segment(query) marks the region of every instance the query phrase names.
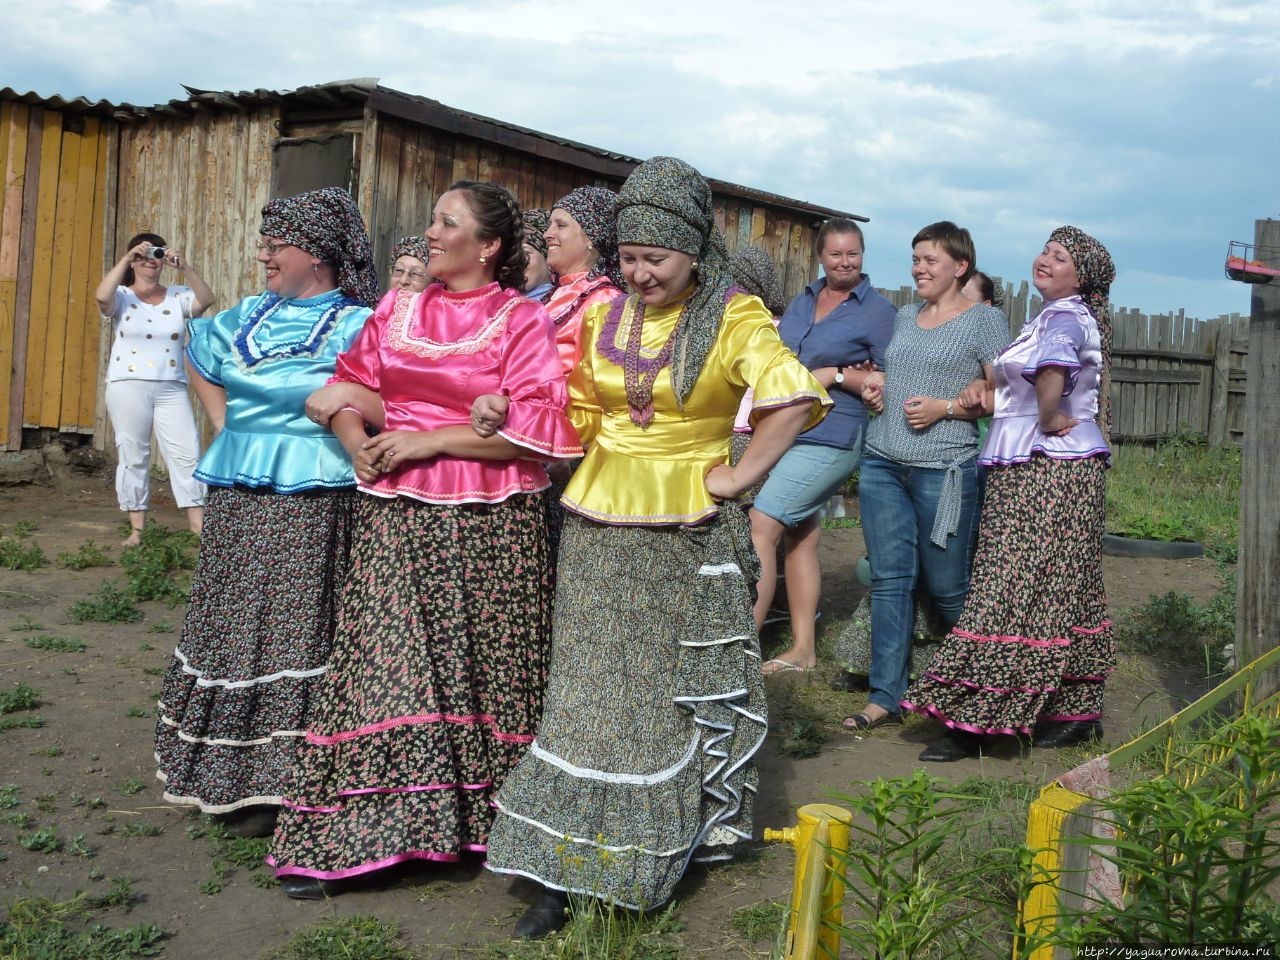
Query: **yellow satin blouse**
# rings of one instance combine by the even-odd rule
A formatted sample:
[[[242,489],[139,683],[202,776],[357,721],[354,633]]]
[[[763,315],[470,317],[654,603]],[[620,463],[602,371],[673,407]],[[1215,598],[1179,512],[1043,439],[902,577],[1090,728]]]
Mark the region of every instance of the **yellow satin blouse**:
[[[653,390],[654,419],[646,430],[634,424],[629,414],[622,367],[603,357],[598,342],[611,305],[602,303],[589,309],[583,321],[582,358],[569,377],[569,416],[588,450],[561,500],[565,509],[599,522],[630,525],[697,524],[719,512],[702,479],[714,466],[728,462],[730,439],[738,406],[747,387],[754,387],[753,422],[758,411],[810,399],[810,416],[804,431],[821,421],[832,400],[780,339],[769,313],[757,297],[738,294],[729,299],[715,345],[683,407],[677,406],[669,367],[660,371]],[[678,320],[683,302],[646,310],[641,337],[642,351],[652,357],[662,349]],[[629,298],[617,330],[617,350],[623,350],[637,300]]]

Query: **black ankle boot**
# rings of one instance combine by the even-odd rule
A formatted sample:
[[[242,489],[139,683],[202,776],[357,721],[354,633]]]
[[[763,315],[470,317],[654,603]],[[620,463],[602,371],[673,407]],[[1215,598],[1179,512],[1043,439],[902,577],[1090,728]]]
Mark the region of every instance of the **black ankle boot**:
[[[281,879],[281,889],[289,898],[304,900],[322,900],[330,898],[340,893],[339,884],[314,877],[298,875],[291,875]]]
[[[263,805],[242,808],[217,817],[227,835],[239,838],[259,838],[272,836],[276,827],[280,807]]]
[[[920,760],[926,762],[954,762],[976,754],[980,747],[982,739],[980,735],[965,731],[952,729],[929,745],[919,756]]]
[[[1073,721],[1052,724],[1043,728],[1033,736],[1033,746],[1039,748],[1060,748],[1074,746],[1097,740],[1101,740],[1103,736],[1103,727],[1099,720]]]
[[[566,892],[553,890],[544,890],[525,912],[517,922],[514,929],[514,936],[519,939],[540,939],[559,930],[567,923],[568,917],[569,900]]]

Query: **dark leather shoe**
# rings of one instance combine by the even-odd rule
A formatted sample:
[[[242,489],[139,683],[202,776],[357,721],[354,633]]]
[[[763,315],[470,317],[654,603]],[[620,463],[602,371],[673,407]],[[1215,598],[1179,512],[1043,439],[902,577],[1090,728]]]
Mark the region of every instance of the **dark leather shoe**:
[[[309,900],[323,900],[337,895],[340,891],[337,884],[314,877],[295,875],[291,875],[282,879],[281,888],[286,895],[292,899]]]
[[[1071,721],[1049,725],[1033,736],[1033,746],[1039,748],[1061,748],[1075,746],[1096,740],[1101,740],[1103,736],[1103,727],[1098,719],[1088,721]]]
[[[540,939],[559,930],[567,923],[569,903],[567,894],[561,891],[545,890],[529,907],[515,925],[514,934],[517,939]]]
[[[842,670],[830,682],[830,689],[838,691],[850,692],[869,691],[869,678],[865,675]]]
[[[926,762],[953,762],[964,759],[977,753],[981,743],[981,736],[958,730],[951,730],[930,744],[919,756],[919,760]]]

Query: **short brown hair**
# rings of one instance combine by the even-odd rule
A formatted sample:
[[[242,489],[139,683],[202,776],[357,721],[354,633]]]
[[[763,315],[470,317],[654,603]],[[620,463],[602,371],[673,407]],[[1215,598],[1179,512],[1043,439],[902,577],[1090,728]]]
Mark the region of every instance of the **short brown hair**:
[[[928,225],[917,232],[911,243],[912,248],[920,242],[933,242],[939,245],[949,256],[958,261],[964,261],[967,265],[967,269],[959,279],[959,285],[964,286],[977,270],[977,254],[971,235],[967,229],[960,227],[953,222],[944,220]]]

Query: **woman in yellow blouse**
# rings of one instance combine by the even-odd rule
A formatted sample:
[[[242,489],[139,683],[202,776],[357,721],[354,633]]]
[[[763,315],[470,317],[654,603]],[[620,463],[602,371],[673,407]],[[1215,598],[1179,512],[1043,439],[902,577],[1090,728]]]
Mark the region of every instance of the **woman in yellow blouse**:
[[[690,861],[728,859],[739,841],[749,840],[756,775],[752,758],[766,734],[767,714],[750,591],[758,573],[745,514],[733,499],[761,479],[801,432],[820,420],[831,401],[782,343],[762,302],[735,289],[706,181],[684,161],[656,157],[637,168],[619,194],[618,240],[623,272],[633,294],[590,309],[582,327],[583,358],[569,377],[570,416],[588,451],[561,500],[567,513],[559,560],[550,673],[538,737],[497,796],[498,814],[489,838],[488,866],[495,871],[535,878],[547,888],[516,925],[516,936],[541,937],[564,925],[569,893],[610,898],[615,904],[649,908],[665,903]],[[729,467],[729,441],[739,401],[748,387],[754,387],[754,437],[737,466]]]

